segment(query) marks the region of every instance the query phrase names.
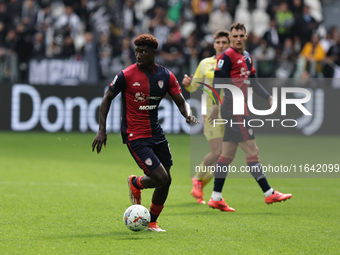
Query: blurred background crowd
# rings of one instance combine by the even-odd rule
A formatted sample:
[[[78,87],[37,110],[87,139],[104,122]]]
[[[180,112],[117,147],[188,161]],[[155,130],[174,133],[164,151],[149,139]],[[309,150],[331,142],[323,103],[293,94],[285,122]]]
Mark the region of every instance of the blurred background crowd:
[[[340,44],[338,27],[339,21],[340,1],[331,0],[167,0],[6,0],[0,0],[0,83],[26,82],[35,83],[37,76],[52,72],[65,66],[73,72],[84,70],[86,78],[74,83],[95,84],[108,83],[121,70],[135,62],[133,39],[141,33],[149,33],[154,35],[160,43],[157,54],[156,62],[168,68],[181,80],[184,73],[194,73],[199,61],[214,54],[213,44],[214,40],[213,35],[219,29],[228,29],[233,22],[241,22],[246,25],[248,37],[246,50],[252,54],[258,77],[268,78],[275,77],[280,79],[295,78],[299,79],[340,77]],[[69,63],[74,63],[74,69],[69,68]],[[86,63],[78,68],[76,63]],[[50,63],[47,67],[38,63]],[[45,62],[57,59],[60,62]]]

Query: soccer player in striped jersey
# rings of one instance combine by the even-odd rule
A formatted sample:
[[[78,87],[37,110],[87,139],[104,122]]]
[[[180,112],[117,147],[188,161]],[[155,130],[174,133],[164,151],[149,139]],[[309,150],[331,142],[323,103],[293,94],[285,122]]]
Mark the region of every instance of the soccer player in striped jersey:
[[[200,164],[200,170],[192,179],[193,187],[191,191],[192,196],[196,199],[197,203],[205,204],[206,203],[203,198],[203,189],[215,175],[208,171],[204,171],[202,170],[209,166],[215,166],[216,162],[222,151],[222,140],[224,132],[224,126],[220,125],[215,127],[208,121],[206,121],[206,115],[203,115],[204,134],[208,142],[211,151],[205,156]],[[195,92],[198,87],[202,87],[202,83],[212,86],[217,57],[223,53],[229,46],[229,31],[219,30],[214,35],[214,48],[216,52],[216,55],[203,59],[199,64],[194,75],[189,76],[185,75],[182,83],[189,92]],[[211,97],[207,97],[207,115],[209,116],[212,110],[213,104],[213,100]],[[212,91],[208,88],[205,88],[210,92]],[[223,96],[223,92],[221,92],[221,99]]]
[[[266,204],[284,201],[292,197],[292,194],[284,194],[274,190],[268,183],[259,158],[259,150],[256,143],[253,129],[248,124],[249,120],[247,102],[247,92],[250,81],[248,78],[253,78],[252,85],[253,91],[258,95],[269,102],[272,107],[273,98],[257,81],[253,64],[252,58],[249,53],[245,50],[245,44],[247,37],[245,25],[241,23],[234,23],[230,29],[230,35],[231,47],[218,57],[214,78],[214,84],[218,83],[225,84],[232,84],[241,90],[245,99],[244,104],[244,115],[233,115],[233,98],[230,90],[224,90],[225,96],[221,107],[214,105],[208,121],[213,122],[214,119],[218,119],[218,113],[220,109],[223,120],[224,119],[230,123],[225,125],[225,131],[222,144],[222,152],[219,158],[215,169],[226,169],[234,159],[238,146],[245,152],[247,164],[250,169],[256,169],[255,171],[251,171],[251,173],[264,193]],[[222,211],[227,211],[234,212],[235,210],[227,205],[222,197],[222,190],[228,171],[215,172],[214,189],[208,205],[213,208],[219,209]],[[215,93],[213,98],[217,99]],[[229,124],[234,122],[234,125]]]
[[[181,91],[179,84],[174,74],[167,69],[155,63],[155,56],[158,45],[156,38],[151,35],[144,34],[139,36],[134,40],[137,63],[131,65],[116,75],[105,94],[102,100],[99,113],[99,130],[92,144],[92,152],[97,148],[97,153],[101,152],[102,145],[106,146],[107,135],[106,132],[106,119],[112,101],[121,91],[122,95],[123,113],[121,125],[121,132],[123,140],[139,167],[144,171],[144,175],[138,177],[132,174],[128,178],[128,184],[130,195],[130,201],[134,204],[141,204],[141,190],[147,188],[154,188],[154,191],[150,208],[151,221],[146,230],[158,232],[166,232],[158,226],[156,221],[162,210],[167,197],[171,181],[170,169],[172,165],[172,158],[169,145],[160,124],[158,120],[158,107],[165,94],[169,93],[179,109],[181,113],[186,119],[186,123],[198,123],[197,119],[192,114],[189,104],[186,103]]]

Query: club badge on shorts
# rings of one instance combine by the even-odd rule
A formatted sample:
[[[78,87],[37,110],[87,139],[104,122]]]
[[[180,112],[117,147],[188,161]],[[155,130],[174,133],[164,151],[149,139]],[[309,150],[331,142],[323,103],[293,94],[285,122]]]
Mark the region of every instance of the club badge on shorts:
[[[152,162],[151,158],[147,158],[145,161],[145,164],[149,166],[153,165],[152,164]]]
[[[248,132],[251,137],[253,134],[253,129],[249,128],[251,129],[248,129]]]

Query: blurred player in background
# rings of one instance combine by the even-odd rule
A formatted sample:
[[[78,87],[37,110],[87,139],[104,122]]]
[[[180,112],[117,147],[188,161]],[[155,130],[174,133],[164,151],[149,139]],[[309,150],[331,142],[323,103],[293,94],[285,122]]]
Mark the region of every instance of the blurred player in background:
[[[156,38],[151,35],[144,34],[139,36],[134,40],[137,63],[131,65],[118,74],[111,83],[102,100],[99,113],[99,130],[92,144],[92,152],[97,148],[97,153],[101,152],[102,145],[106,146],[107,135],[106,132],[106,119],[112,100],[122,91],[123,110],[123,114],[121,126],[121,131],[123,143],[127,144],[129,150],[139,167],[144,171],[145,175],[139,177],[132,175],[128,177],[128,183],[130,195],[130,199],[133,204],[141,204],[141,190],[147,188],[155,188],[150,208],[151,220],[149,225],[146,230],[161,232],[166,232],[158,226],[156,221],[164,206],[168,193],[171,182],[170,169],[172,165],[172,160],[169,145],[158,120],[158,107],[160,102],[167,92],[169,93],[188,123],[198,123],[196,117],[192,115],[190,107],[186,102],[181,92],[180,86],[175,76],[167,69],[155,63],[155,56],[158,45]]]
[[[200,81],[208,85],[212,86],[217,57],[223,53],[229,46],[229,31],[219,30],[214,35],[214,48],[216,52],[216,55],[202,60],[196,70],[194,75],[189,76],[185,74],[182,83],[189,92],[195,92],[198,87],[203,87]],[[210,151],[204,158],[200,165],[200,169],[202,170],[209,166],[215,166],[216,162],[222,151],[222,140],[224,132],[224,126],[220,125],[215,127],[208,121],[205,121],[206,115],[203,115],[204,134],[209,144]],[[206,203],[203,198],[203,189],[215,175],[209,171],[199,171],[192,179],[193,187],[191,191],[192,196],[196,198],[197,203],[205,204]],[[211,97],[207,97],[207,115],[209,116],[212,110],[213,105]],[[221,98],[224,96],[221,93]],[[206,89],[211,92],[207,87]]]
[[[226,169],[234,159],[238,146],[245,152],[247,164],[250,169],[257,169],[257,171],[251,171],[251,173],[261,188],[264,193],[266,203],[280,202],[290,198],[293,194],[283,194],[273,189],[268,183],[260,162],[259,155],[259,150],[256,144],[253,130],[248,124],[249,120],[247,102],[247,91],[250,80],[247,78],[253,78],[252,87],[254,92],[261,97],[269,101],[270,106],[272,106],[273,100],[272,96],[258,83],[250,54],[245,49],[245,44],[247,37],[245,25],[241,23],[234,23],[230,29],[230,35],[231,47],[218,57],[213,83],[232,84],[242,90],[245,99],[244,104],[245,115],[233,115],[233,99],[230,90],[224,90],[225,96],[222,106],[214,105],[209,120],[212,124],[214,119],[218,119],[219,108],[221,110],[221,117],[229,122],[225,126],[225,131],[222,146],[222,153],[218,160],[215,170],[219,167]],[[234,212],[235,210],[227,205],[222,197],[222,189],[228,172],[219,172],[215,171],[215,175],[214,187],[212,195],[208,205],[213,208],[219,209],[222,211],[229,211]],[[218,101],[217,97],[214,93],[214,97],[217,103]],[[228,78],[223,81],[221,82],[222,78]],[[219,92],[220,88],[215,90]]]

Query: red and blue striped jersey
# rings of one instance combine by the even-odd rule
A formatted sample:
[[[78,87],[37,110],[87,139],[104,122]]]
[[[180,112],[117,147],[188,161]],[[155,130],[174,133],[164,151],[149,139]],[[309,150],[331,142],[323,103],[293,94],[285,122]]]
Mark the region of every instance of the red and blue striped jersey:
[[[144,73],[139,67],[137,63],[131,65],[116,75],[109,88],[115,95],[122,91],[122,98],[123,110],[121,126],[121,130],[123,141],[124,143],[141,138],[146,138],[154,136],[160,136],[164,137],[164,133],[158,120],[158,106],[167,93],[174,95],[181,93],[181,88],[174,74],[164,67],[156,64],[156,67],[154,73],[150,75]]]
[[[242,54],[235,50],[234,48],[230,47],[223,53],[218,57],[214,77],[214,84],[219,83],[216,79],[221,78],[227,78],[231,79],[231,83],[241,89],[243,93],[245,101],[244,103],[245,115],[248,115],[247,98],[247,90],[250,83],[248,79],[250,75],[255,75],[256,72],[253,66],[253,62],[251,57],[249,53],[245,50]],[[232,94],[228,89],[224,90],[225,95],[223,105],[223,109],[228,116],[232,116],[233,109],[232,102]]]

